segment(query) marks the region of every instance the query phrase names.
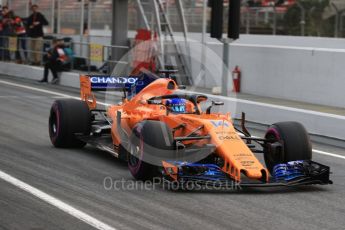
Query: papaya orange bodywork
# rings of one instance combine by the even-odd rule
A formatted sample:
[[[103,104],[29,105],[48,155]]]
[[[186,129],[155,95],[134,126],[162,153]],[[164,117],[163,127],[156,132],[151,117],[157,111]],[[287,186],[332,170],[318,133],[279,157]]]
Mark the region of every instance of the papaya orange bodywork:
[[[166,124],[172,129],[181,124],[185,124],[185,128],[174,131],[174,137],[182,137],[187,135],[199,127],[203,127],[200,131],[200,135],[209,135],[211,139],[199,141],[196,145],[200,144],[209,143],[216,146],[215,153],[224,160],[223,171],[236,181],[241,181],[241,173],[251,179],[255,179],[264,181],[268,181],[268,171],[259,161],[238,134],[233,125],[230,114],[224,114],[216,113],[208,114],[204,113],[198,114],[176,114],[168,113],[165,106],[148,104],[146,100],[159,96],[167,95],[175,93],[178,88],[174,80],[161,78],[156,80],[146,87],[129,101],[126,100],[118,105],[112,105],[107,108],[108,117],[113,120],[112,128],[111,132],[114,146],[119,146],[121,143],[121,138],[117,131],[118,129],[116,120],[118,111],[121,111],[121,125],[127,135],[130,137],[133,127],[137,124],[145,120],[158,120]],[[88,102],[90,109],[95,109],[95,98],[91,91],[90,80],[86,77],[81,76],[81,99]],[[162,162],[162,166],[165,168],[169,167],[176,170],[174,166],[166,162]],[[172,178],[176,179],[176,175],[171,175]]]
[[[96,99],[93,93],[92,92],[90,78],[87,76],[82,75],[81,77],[80,75],[80,80],[81,96],[81,100],[86,101],[90,109],[96,109],[97,106]]]

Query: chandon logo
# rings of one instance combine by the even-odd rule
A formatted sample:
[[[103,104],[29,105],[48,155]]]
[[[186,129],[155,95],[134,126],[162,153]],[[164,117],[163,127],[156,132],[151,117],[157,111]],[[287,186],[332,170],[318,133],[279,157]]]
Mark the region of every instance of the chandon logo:
[[[138,78],[132,77],[113,77],[97,76],[93,76],[95,77],[90,77],[90,79],[91,83],[96,84],[135,84],[138,80]]]

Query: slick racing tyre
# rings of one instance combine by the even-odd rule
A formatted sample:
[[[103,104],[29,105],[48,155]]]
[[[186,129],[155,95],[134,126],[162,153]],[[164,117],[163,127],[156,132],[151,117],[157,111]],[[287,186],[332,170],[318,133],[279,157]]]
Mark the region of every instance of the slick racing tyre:
[[[51,108],[49,120],[49,133],[52,144],[56,147],[61,148],[80,148],[84,147],[86,143],[76,138],[75,134],[82,134],[86,135],[90,134],[90,129],[91,115],[88,107],[86,102],[72,99],[66,99],[62,100],[56,100],[53,104]]]
[[[129,170],[135,179],[140,180],[152,180],[154,177],[159,176],[159,168],[161,165],[161,161],[165,159],[164,156],[169,155],[173,153],[173,139],[172,130],[164,123],[157,121],[144,121],[135,126],[132,133],[130,140],[130,150],[128,156],[128,166]]]
[[[269,144],[264,148],[264,157],[267,169],[272,173],[273,167],[278,164],[285,163],[290,161],[303,160],[312,160],[312,149],[310,139],[308,134],[306,130],[303,125],[297,122],[281,122],[272,125],[268,130],[265,136],[266,139],[269,140]]]

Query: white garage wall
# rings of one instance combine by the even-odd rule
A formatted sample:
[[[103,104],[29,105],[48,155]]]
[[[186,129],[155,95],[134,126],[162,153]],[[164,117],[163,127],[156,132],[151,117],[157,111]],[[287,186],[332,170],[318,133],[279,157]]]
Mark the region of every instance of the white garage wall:
[[[345,39],[320,38],[304,37],[270,36],[246,35],[231,45],[230,52],[230,72],[238,64],[242,71],[242,92],[255,95],[299,101],[311,103],[345,108]],[[210,42],[207,46],[221,57],[222,55],[222,44],[215,42]],[[221,73],[222,65],[220,62],[217,66],[211,64],[214,60],[207,55],[206,65],[218,73]],[[219,74],[217,79],[207,81],[208,88],[221,85],[221,74]],[[193,63],[193,76],[197,76],[200,64]],[[228,89],[231,90],[231,77],[229,74],[229,84]]]
[[[242,82],[242,92],[256,95],[293,100],[345,108],[345,92],[344,88],[345,84],[345,50],[335,50],[304,48],[262,47],[235,45],[231,47],[231,62],[232,66],[237,64],[241,67],[243,75]]]

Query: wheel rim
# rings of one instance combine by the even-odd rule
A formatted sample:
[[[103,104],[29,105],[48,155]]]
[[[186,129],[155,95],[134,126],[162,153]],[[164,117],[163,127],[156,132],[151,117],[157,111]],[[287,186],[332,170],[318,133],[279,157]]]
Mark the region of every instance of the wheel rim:
[[[59,113],[57,109],[54,109],[54,111],[52,111],[49,121],[50,125],[49,124],[50,135],[53,140],[55,140],[57,137],[59,133],[59,123],[60,125],[59,117]]]
[[[52,126],[51,124],[53,134],[55,135],[57,132],[56,118],[54,119],[53,117],[52,122]]]
[[[278,157],[274,155],[273,154],[271,151],[267,151],[268,154],[267,155],[268,160],[271,162],[277,162],[275,161],[280,160],[276,158]],[[274,134],[270,133],[267,135],[267,139],[269,140],[276,141],[278,140]]]
[[[130,153],[128,161],[130,168],[130,170],[134,173],[136,173],[139,169],[141,165],[142,161],[143,151],[143,140],[141,135],[139,141],[136,137],[134,143],[131,143],[130,152]]]
[[[140,155],[140,147],[137,145],[131,145],[130,151],[130,155],[129,162],[131,166],[136,166],[138,164]]]
[[[269,168],[273,168],[274,165],[282,160],[280,155],[278,154],[274,154],[267,148],[264,155],[266,163],[268,167]],[[267,132],[265,136],[266,139],[269,140],[270,143],[273,143],[281,140],[281,138],[278,131],[276,129],[272,128],[270,128]]]

